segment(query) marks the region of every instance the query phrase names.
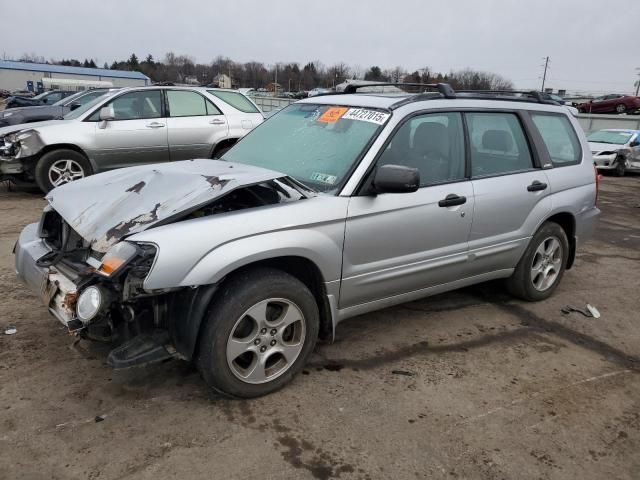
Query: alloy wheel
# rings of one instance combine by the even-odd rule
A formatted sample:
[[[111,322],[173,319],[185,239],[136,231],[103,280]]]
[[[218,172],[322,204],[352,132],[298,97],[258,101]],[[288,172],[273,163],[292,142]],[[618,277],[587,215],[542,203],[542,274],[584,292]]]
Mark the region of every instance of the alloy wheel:
[[[540,243],[534,254],[531,267],[531,280],[535,289],[539,291],[544,291],[550,288],[556,280],[561,270],[563,257],[563,250],[562,245],[556,237],[548,237]]]
[[[54,162],[49,169],[48,175],[50,183],[55,187],[83,178],[84,178],[85,174],[84,170],[80,164],[74,160],[68,159],[61,159]]]
[[[226,353],[228,365],[235,376],[246,383],[259,384],[268,382],[280,376],[290,369],[302,351],[305,342],[306,324],[304,316],[300,308],[289,300],[281,298],[269,298],[252,306],[236,321],[227,340]]]

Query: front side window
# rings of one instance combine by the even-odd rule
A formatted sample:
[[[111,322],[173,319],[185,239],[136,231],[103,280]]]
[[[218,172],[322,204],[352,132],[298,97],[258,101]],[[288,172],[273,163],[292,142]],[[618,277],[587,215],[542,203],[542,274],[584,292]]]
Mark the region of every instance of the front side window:
[[[239,93],[230,91],[207,90],[208,93],[222,100],[238,110],[239,110],[245,113],[259,113],[259,111],[252,102],[243,95]]]
[[[192,91],[184,90],[167,90],[167,95],[169,114],[172,117],[200,116],[220,114],[219,110],[201,95]]]
[[[511,113],[499,113],[471,113],[465,114],[468,127],[471,151],[472,176],[476,177],[481,176],[498,175],[527,170],[533,168],[532,158],[523,129],[516,115]]]
[[[302,103],[290,105],[253,130],[224,155],[224,160],[267,168],[288,175],[318,191],[335,191],[348,174],[367,146],[379,132],[390,116],[389,112],[375,109]]]
[[[580,161],[581,155],[580,145],[577,137],[569,120],[563,115],[559,115],[532,113],[531,116],[534,123],[538,129],[547,148],[553,164],[559,166],[566,164],[574,164]]]
[[[127,93],[118,97],[111,102],[115,115],[114,120],[128,120],[157,118],[161,117],[161,90],[149,90]],[[91,117],[99,118],[99,111]]]
[[[460,180],[465,178],[465,167],[464,138],[461,113],[435,113],[416,116],[404,123],[397,131],[378,161],[378,165],[393,164],[419,169],[421,186]]]

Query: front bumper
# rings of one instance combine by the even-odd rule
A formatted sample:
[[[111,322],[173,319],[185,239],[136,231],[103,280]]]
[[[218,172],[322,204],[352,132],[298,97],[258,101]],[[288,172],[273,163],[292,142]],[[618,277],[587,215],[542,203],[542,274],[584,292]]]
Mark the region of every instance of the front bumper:
[[[603,170],[616,169],[616,162],[617,154],[612,154],[610,155],[599,155],[593,157],[594,163],[597,169]]]
[[[0,176],[8,176],[20,174],[24,173],[26,170],[22,159],[16,159],[12,158],[0,157]]]
[[[76,320],[75,303],[78,293],[77,287],[71,278],[63,273],[56,267],[41,267],[37,265],[36,261],[51,250],[38,235],[38,224],[34,223],[27,226],[23,229],[15,246],[15,266],[17,276],[30,290],[40,298],[51,314],[67,327],[71,328],[70,322]]]

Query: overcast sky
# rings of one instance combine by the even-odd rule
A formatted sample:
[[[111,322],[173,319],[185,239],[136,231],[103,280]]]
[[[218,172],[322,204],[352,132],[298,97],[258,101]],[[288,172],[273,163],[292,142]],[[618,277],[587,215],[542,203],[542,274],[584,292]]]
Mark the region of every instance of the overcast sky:
[[[19,57],[24,53],[35,53],[46,58],[94,58],[100,64],[126,58],[134,51],[141,59],[150,52],[157,60],[169,51],[193,56],[199,62],[208,62],[219,54],[240,62],[255,60],[266,63],[319,60],[327,65],[342,62],[360,66],[363,71],[370,66],[393,67],[397,65],[413,70],[427,66],[436,72],[467,67],[499,73],[521,88],[539,87],[545,55],[551,58],[547,86],[571,90],[631,92],[640,67],[640,0],[452,0],[448,1],[390,0],[260,0],[226,1],[204,0],[161,1],[157,0],[113,1],[81,0],[31,1],[0,0],[2,21],[0,51],[6,57]]]

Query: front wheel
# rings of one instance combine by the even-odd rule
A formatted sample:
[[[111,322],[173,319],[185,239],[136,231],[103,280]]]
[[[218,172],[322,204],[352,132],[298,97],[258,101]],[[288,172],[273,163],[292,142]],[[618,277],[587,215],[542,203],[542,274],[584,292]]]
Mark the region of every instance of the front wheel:
[[[84,155],[74,150],[66,149],[54,150],[43,155],[38,161],[35,168],[35,178],[37,185],[45,194],[54,188],[62,185],[88,176],[92,174],[91,165]]]
[[[626,171],[626,162],[624,158],[620,156],[616,158],[616,166],[614,172],[615,176],[620,177],[624,176]]]
[[[275,269],[257,268],[244,271],[228,279],[216,295],[207,313],[206,324],[200,339],[197,363],[204,380],[215,391],[232,397],[251,398],[268,394],[284,386],[299,372],[314,348],[319,330],[319,312],[314,296],[304,284],[291,275]]]
[[[618,104],[615,109],[617,113],[621,114],[622,113],[626,112],[626,105],[624,104]]]
[[[537,301],[547,299],[558,286],[564,273],[569,253],[569,246],[567,237],[562,227],[555,222],[545,222],[532,238],[524,254],[511,277],[507,281],[507,287],[510,293],[517,297],[529,301]]]

